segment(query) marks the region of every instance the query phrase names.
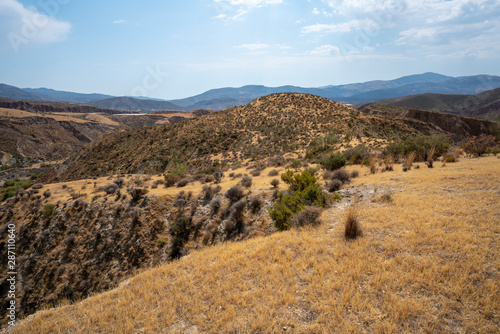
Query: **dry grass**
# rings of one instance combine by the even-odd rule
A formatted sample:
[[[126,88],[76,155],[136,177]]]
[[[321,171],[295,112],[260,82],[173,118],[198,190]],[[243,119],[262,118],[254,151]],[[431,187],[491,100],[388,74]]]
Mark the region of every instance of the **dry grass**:
[[[142,272],[115,290],[89,298],[76,304],[42,312],[19,324],[14,333],[230,333],[279,333],[284,331],[294,333],[498,333],[500,324],[499,254],[500,178],[500,165],[494,156],[476,160],[464,159],[445,168],[421,169],[402,174],[401,165],[396,166],[393,173],[364,174],[354,180],[352,185],[393,186],[393,203],[360,202],[364,231],[362,238],[347,243],[343,236],[345,210],[333,208],[322,213],[323,224],[313,229],[293,230],[239,243],[226,243],[194,252],[181,260]]]

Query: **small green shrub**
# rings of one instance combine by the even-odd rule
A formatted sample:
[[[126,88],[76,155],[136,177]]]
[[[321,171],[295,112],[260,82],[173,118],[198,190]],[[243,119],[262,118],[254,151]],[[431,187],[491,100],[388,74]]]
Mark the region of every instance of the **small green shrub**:
[[[366,161],[370,158],[370,153],[365,145],[359,145],[353,148],[350,148],[343,152],[342,154],[346,159],[348,161],[352,164],[360,164]]]
[[[43,211],[43,215],[45,218],[49,218],[53,214],[55,206],[56,205],[51,204],[47,204],[46,206],[45,204]]]
[[[298,213],[306,206],[313,206],[324,207],[327,199],[315,176],[311,175],[310,171],[305,170],[301,173],[294,174],[292,170],[288,170],[281,175],[282,180],[289,185],[288,191],[278,193],[278,198],[270,211],[270,217],[274,220],[276,228],[281,231],[286,230],[290,228],[290,221],[294,214]]]
[[[331,154],[321,158],[320,163],[325,169],[333,171],[341,168],[346,165],[346,160],[343,155],[337,154]]]

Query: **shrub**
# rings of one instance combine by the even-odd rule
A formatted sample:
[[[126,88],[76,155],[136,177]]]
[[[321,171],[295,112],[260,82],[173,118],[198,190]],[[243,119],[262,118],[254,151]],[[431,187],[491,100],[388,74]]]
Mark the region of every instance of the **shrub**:
[[[261,207],[262,207],[263,203],[262,199],[258,196],[252,196],[254,197],[250,198],[249,205],[249,207],[252,213],[255,214],[260,211]]]
[[[303,210],[299,212],[294,214],[291,220],[291,226],[296,227],[301,227],[309,225],[317,225],[320,223],[318,219],[321,215],[321,208],[313,206],[306,206]]]
[[[355,178],[359,177],[359,171],[357,170],[355,170],[351,172],[351,178]]]
[[[180,179],[185,178],[188,172],[188,168],[186,164],[185,163],[177,162],[175,163],[174,163],[170,169],[170,174],[171,174],[178,177]]]
[[[465,152],[474,156],[479,157],[483,155],[488,149],[488,148],[492,147],[495,142],[496,138],[491,135],[482,134],[478,137],[470,137],[462,143],[462,147]]]
[[[187,185],[188,183],[189,185],[190,179],[188,178],[184,178],[180,180],[179,180],[176,185],[178,187],[183,187]]]
[[[345,150],[342,154],[345,158],[348,161],[352,164],[360,164],[364,161],[368,160],[370,158],[370,154],[367,147],[364,145],[359,145],[355,147]]]
[[[215,194],[219,192],[221,189],[221,187],[219,186],[214,187],[207,185],[209,186],[204,186],[202,190],[202,194],[203,194],[202,198],[205,204],[210,202]]]
[[[361,227],[359,222],[358,205],[358,199],[354,198],[351,203],[347,210],[346,218],[345,223],[345,232],[344,234],[346,239],[354,239],[361,235]]]
[[[322,137],[312,140],[308,146],[306,150],[306,158],[311,158],[315,157],[321,153],[329,151],[334,147],[332,146],[336,144],[340,141],[333,132]]]
[[[243,196],[243,190],[238,186],[234,186],[229,189],[228,190],[225,195],[230,201],[232,203],[239,201]]]
[[[112,182],[115,184],[120,188],[122,188],[124,184],[124,180],[121,178],[117,178],[119,179],[116,179]]]
[[[250,188],[252,184],[252,180],[253,181],[251,177],[247,175],[243,176],[243,177],[241,181],[241,184],[243,187]]]
[[[171,187],[175,185],[180,179],[179,177],[172,174],[166,174],[164,177],[165,183],[165,187]]]
[[[254,170],[250,172],[251,175],[255,177],[262,175],[260,174],[262,173],[258,170]]]
[[[172,243],[171,248],[169,254],[169,259],[179,258],[182,253],[182,249],[185,243],[189,238],[191,231],[191,227],[192,219],[189,217],[180,217],[170,228],[170,233],[172,237]]]
[[[224,173],[220,171],[216,171],[213,175],[213,177],[215,181],[216,184],[217,182],[217,184],[221,182],[222,178],[224,177]],[[208,181],[206,182],[211,182],[209,181]]]
[[[280,182],[278,179],[274,179],[271,181],[271,185],[275,188],[277,188]]]
[[[320,163],[325,169],[333,171],[334,170],[342,168],[346,164],[346,160],[342,155],[338,154],[331,154],[322,158],[321,157]]]
[[[48,189],[44,191],[43,195],[46,199],[47,198],[51,196],[51,193],[49,189]]]
[[[324,207],[326,203],[326,197],[315,177],[308,170],[304,170],[302,173],[294,174],[291,170],[287,170],[284,174],[281,175],[282,180],[289,185],[289,190],[286,192],[279,192],[277,200],[270,211],[270,217],[274,220],[276,228],[281,231],[286,230],[290,227],[290,220],[295,213],[299,212],[307,205],[314,205]]]
[[[103,189],[105,193],[109,195],[114,194],[120,189],[118,184],[114,183],[113,183],[106,185]]]
[[[333,192],[338,191],[343,184],[341,180],[337,179],[332,179],[326,186],[326,187],[329,192]]]
[[[138,201],[148,192],[147,189],[139,188],[130,188],[127,192],[131,195],[133,203]]]
[[[212,215],[217,213],[219,210],[221,205],[221,201],[219,197],[215,198],[210,202],[210,206],[212,214]]]
[[[428,136],[424,135],[420,135],[416,136],[410,136],[403,140],[397,141],[387,145],[383,153],[384,156],[392,156],[396,161],[401,156],[406,156],[411,152],[415,152],[415,158],[419,161],[427,161],[430,150],[434,147],[434,153],[436,156],[440,156],[447,152],[450,146],[450,140],[444,135],[432,135]]]
[[[45,204],[43,211],[43,215],[45,218],[49,218],[53,214],[55,206],[56,205],[51,204],[47,204],[46,206]]]
[[[276,170],[271,170],[268,175],[269,176],[276,176],[280,173]]]
[[[339,169],[339,170],[334,171],[331,178],[333,179],[337,179],[344,183],[346,183],[350,181],[350,173],[343,169]]]

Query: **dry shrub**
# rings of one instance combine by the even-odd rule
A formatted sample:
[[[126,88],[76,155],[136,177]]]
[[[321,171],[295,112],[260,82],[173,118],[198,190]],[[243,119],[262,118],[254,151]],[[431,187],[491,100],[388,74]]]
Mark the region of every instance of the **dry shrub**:
[[[371,174],[375,174],[377,172],[377,168],[375,162],[375,158],[370,160],[370,172]]]
[[[188,183],[189,185],[190,179],[188,178],[185,178],[181,179],[181,180],[177,182],[176,186],[179,187],[183,187],[187,185]]]
[[[251,175],[255,177],[259,176],[261,175],[261,171],[257,170],[254,170],[250,172]]]
[[[358,212],[359,198],[355,197],[347,209],[345,224],[345,239],[356,239],[357,237],[362,235],[362,231],[361,226],[359,220],[359,210]]]
[[[117,178],[119,179],[116,179],[112,182],[115,184],[120,188],[122,188],[122,187],[124,184],[124,180],[121,178]]]
[[[280,182],[278,179],[274,179],[271,181],[271,186],[272,184],[273,188],[277,188]]]
[[[386,203],[393,203],[392,194],[388,192],[381,195],[381,196],[372,200],[373,202]]]
[[[171,174],[166,174],[164,177],[165,183],[165,187],[171,187],[175,185],[180,179],[178,176]]]
[[[103,191],[107,193],[106,194],[110,195],[111,194],[115,194],[119,189],[119,185],[115,183],[111,183],[103,187]]]
[[[217,213],[219,210],[221,205],[221,201],[220,198],[216,197],[210,202],[210,206],[212,214],[212,215]]]
[[[338,191],[343,184],[341,180],[337,179],[332,179],[326,186],[326,187],[329,192],[333,192]]]
[[[410,170],[415,159],[416,155],[415,151],[412,151],[407,154],[403,163],[403,171],[405,172],[408,170]]]
[[[276,176],[280,173],[278,171],[274,169],[275,170],[271,170],[268,175],[269,176]]]
[[[238,186],[234,186],[229,189],[228,190],[225,195],[232,203],[239,201],[243,196],[243,190]]]
[[[202,192],[202,198],[205,204],[210,202],[215,194],[216,194],[222,189],[220,188],[222,187],[218,186],[213,187],[209,185],[208,186],[204,186]]]
[[[321,224],[318,219],[321,215],[322,210],[318,207],[314,206],[307,206],[302,210],[298,213],[294,214],[291,220],[291,226],[298,227],[302,227],[311,225],[314,226]]]
[[[44,197],[47,198],[51,196],[51,192],[48,188],[43,194]]]
[[[247,175],[244,175],[241,181],[241,184],[243,187],[250,188],[252,184],[252,180],[253,181],[251,177]]]
[[[324,180],[328,180],[333,178],[333,172],[329,170],[325,170],[323,173],[323,178]]]
[[[359,171],[357,170],[355,170],[351,172],[351,178],[355,178],[359,177]]]
[[[345,170],[341,169],[333,172],[332,171],[332,175],[331,179],[336,179],[341,181],[342,183],[346,183],[350,181],[350,173]]]
[[[135,202],[139,200],[148,192],[147,189],[139,188],[130,188],[128,191],[131,196],[133,201]]]
[[[252,213],[255,214],[260,211],[261,207],[262,207],[263,203],[262,199],[258,196],[253,196],[249,201],[249,207]]]

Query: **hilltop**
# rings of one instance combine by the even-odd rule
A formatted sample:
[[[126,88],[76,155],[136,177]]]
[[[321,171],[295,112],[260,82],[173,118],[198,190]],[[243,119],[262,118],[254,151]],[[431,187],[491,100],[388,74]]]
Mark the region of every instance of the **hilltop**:
[[[354,109],[339,103],[313,95],[293,93],[278,93],[259,98],[244,106],[231,108],[179,123],[145,129],[112,133],[86,147],[70,160],[59,176],[59,180],[66,180],[105,175],[109,173],[139,173],[146,172],[155,173],[162,172],[175,162],[184,162],[196,169],[208,168],[215,162],[226,165],[240,162],[246,159],[262,159],[282,156],[286,153],[295,153],[302,156],[313,139],[333,133],[343,140],[349,141],[353,138],[358,138],[374,145],[380,140],[384,141],[410,134],[424,133],[429,134],[443,131],[423,122],[400,119],[389,119],[377,116],[366,115]]]

